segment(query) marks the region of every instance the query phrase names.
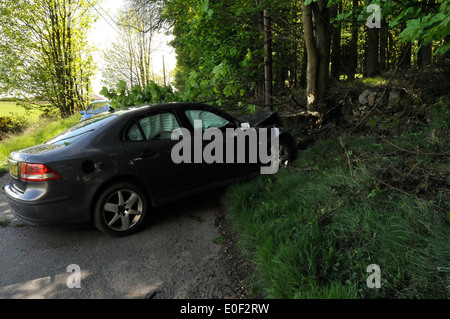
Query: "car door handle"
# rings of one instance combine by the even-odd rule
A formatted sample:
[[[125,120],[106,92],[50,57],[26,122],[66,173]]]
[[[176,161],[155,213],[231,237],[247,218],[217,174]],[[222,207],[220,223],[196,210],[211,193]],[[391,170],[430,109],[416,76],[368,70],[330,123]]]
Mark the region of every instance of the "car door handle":
[[[138,157],[143,158],[154,158],[158,156],[160,154],[157,151],[153,150],[146,150],[139,153],[138,152]]]

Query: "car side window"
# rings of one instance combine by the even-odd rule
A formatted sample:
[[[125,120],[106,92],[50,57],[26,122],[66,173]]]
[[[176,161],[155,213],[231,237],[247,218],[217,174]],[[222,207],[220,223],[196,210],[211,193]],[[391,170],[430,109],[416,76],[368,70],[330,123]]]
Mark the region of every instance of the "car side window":
[[[212,112],[204,110],[185,110],[185,114],[188,119],[193,127],[196,128],[195,121],[202,120],[202,129],[205,130],[209,128],[222,128],[227,126],[232,125],[230,121]]]
[[[127,134],[128,139],[132,141],[142,141],[143,139],[143,138],[136,123],[134,123],[130,128]]]
[[[172,132],[180,127],[178,122],[173,114],[169,112],[160,113],[151,115],[138,119],[138,122],[147,141],[154,140],[170,140],[171,138]],[[130,128],[127,134],[128,139],[132,141],[139,141],[143,140],[140,129],[135,122]]]

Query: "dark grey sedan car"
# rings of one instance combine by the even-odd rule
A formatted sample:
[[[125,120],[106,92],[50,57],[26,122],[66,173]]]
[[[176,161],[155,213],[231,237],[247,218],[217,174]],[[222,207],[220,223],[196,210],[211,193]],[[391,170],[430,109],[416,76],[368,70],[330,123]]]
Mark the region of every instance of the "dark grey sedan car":
[[[230,182],[242,177],[257,174],[260,163],[225,163],[197,160],[181,162],[174,160],[174,147],[182,141],[189,142],[195,138],[195,125],[202,124],[204,130],[213,127],[225,133],[226,129],[237,129],[247,124],[210,105],[190,103],[172,103],[162,105],[142,106],[95,116],[79,123],[63,132],[46,143],[11,153],[9,159],[11,181],[3,188],[13,212],[17,218],[29,224],[38,225],[91,221],[102,231],[113,236],[122,236],[137,232],[145,217],[151,212],[151,207],[183,198]],[[288,133],[280,131],[280,149],[279,158],[282,164],[286,164],[291,160],[293,140]],[[211,142],[203,139],[200,149],[205,149]],[[178,140],[171,137],[176,130],[181,132]],[[191,150],[195,153],[196,144],[192,143]],[[184,156],[188,148],[177,155]]]

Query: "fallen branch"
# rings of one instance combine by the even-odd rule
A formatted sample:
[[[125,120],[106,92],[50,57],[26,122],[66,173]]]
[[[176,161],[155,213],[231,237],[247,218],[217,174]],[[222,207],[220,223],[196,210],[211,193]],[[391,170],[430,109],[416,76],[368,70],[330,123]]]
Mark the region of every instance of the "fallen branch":
[[[383,138],[384,140],[396,148],[407,153],[418,155],[431,156],[446,156],[450,157],[450,153],[426,153],[414,151],[404,149],[396,145],[390,141],[384,138]]]
[[[384,185],[392,189],[402,193],[406,195],[411,196],[412,194],[406,192],[385,182],[374,177],[373,177],[375,180]]]

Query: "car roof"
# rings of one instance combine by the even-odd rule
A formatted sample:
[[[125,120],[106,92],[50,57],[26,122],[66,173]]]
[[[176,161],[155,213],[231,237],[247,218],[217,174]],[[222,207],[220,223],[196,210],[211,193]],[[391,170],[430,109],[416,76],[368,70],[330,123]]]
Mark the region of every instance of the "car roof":
[[[103,113],[101,114],[95,115],[95,117],[102,116],[115,116],[119,120],[127,120],[134,116],[138,116],[144,114],[148,111],[153,111],[157,112],[163,110],[173,108],[186,108],[197,107],[208,110],[206,109],[214,110],[228,117],[235,118],[227,113],[217,108],[204,103],[194,102],[166,102],[168,103],[150,104],[144,104],[136,106],[132,106],[121,109],[116,109],[115,111],[108,114]]]
[[[180,107],[178,108],[186,107],[201,106],[199,107],[214,108],[211,106],[203,103],[189,102],[166,102],[168,103],[150,104],[141,104],[143,105],[132,106],[121,109],[116,110],[114,113],[119,115],[122,114],[131,112],[134,113],[138,113],[142,111],[149,110],[155,110],[155,111],[167,109],[175,107]]]

